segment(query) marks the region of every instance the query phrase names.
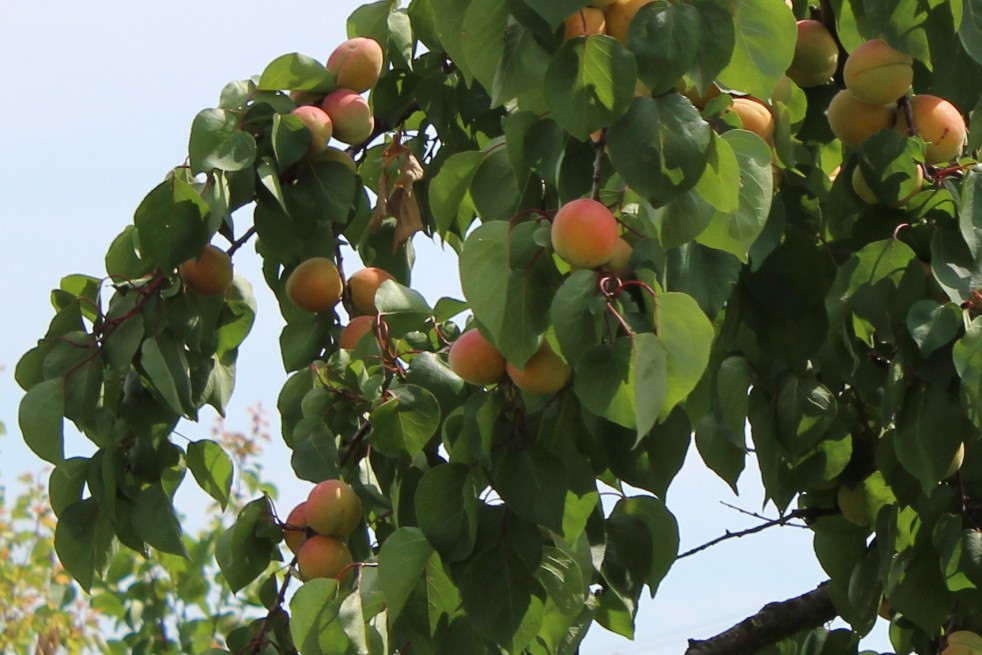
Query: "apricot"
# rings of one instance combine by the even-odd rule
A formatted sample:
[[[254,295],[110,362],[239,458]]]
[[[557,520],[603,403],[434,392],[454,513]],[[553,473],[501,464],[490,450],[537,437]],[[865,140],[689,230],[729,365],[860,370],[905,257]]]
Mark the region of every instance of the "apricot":
[[[348,40],[339,45],[328,58],[326,65],[328,71],[334,74],[336,83],[338,87],[351,90],[359,93],[369,90],[376,84],[380,76],[384,62],[384,55],[381,45],[372,38],[357,37]]]
[[[322,152],[326,147],[333,134],[333,126],[331,117],[321,108],[309,105],[304,105],[294,109],[291,114],[299,118],[305,125],[310,133],[311,137],[306,156],[310,157]]]
[[[306,501],[299,504],[289,513],[284,530],[284,541],[292,552],[296,554],[306,537],[306,529],[308,525],[306,517]]]
[[[960,470],[964,460],[965,452],[965,447],[964,443],[961,443],[942,479],[946,479],[951,477]]]
[[[608,6],[618,1],[616,0],[593,0],[589,3],[591,7],[599,8],[603,8]]]
[[[228,254],[211,244],[207,244],[196,259],[190,259],[182,263],[179,267],[179,273],[182,279],[189,289],[201,295],[212,296],[225,294],[231,286],[233,277],[232,263]]]
[[[357,166],[352,157],[346,152],[336,148],[328,146],[322,151],[316,155],[310,158],[310,161],[316,163],[335,161],[340,163],[347,167],[353,173],[357,173]]]
[[[839,508],[844,518],[848,521],[860,526],[869,526],[872,521],[866,501],[866,491],[864,485],[861,483],[853,487],[847,485],[844,483],[838,487],[837,496],[837,500]]]
[[[733,102],[729,110],[735,112],[740,118],[744,128],[757,134],[767,142],[772,144],[774,129],[774,119],[770,110],[764,103],[749,97],[734,97]]]
[[[360,144],[370,137],[374,128],[374,117],[366,99],[354,91],[347,89],[340,89],[327,95],[321,106],[324,112],[329,115],[333,125],[333,135],[337,140],[350,145]]]
[[[305,511],[308,524],[314,531],[321,535],[336,537],[345,537],[354,531],[362,517],[362,503],[350,485],[341,480],[323,480],[313,488],[307,498]]]
[[[927,144],[925,160],[929,164],[936,164],[950,161],[960,154],[967,140],[967,128],[963,117],[956,107],[945,99],[931,95],[918,95],[910,98],[910,107],[917,133]],[[898,111],[894,129],[907,136],[911,136],[905,112]]]
[[[336,538],[322,535],[313,535],[305,540],[297,553],[298,564],[301,580],[306,581],[319,578],[337,578],[353,561],[351,554],[345,543]]]
[[[802,88],[817,86],[827,82],[835,72],[838,62],[838,47],[830,32],[821,22],[813,20],[798,20],[797,25],[797,39],[792,63],[787,72],[787,76]]]
[[[396,280],[393,276],[383,269],[372,267],[366,267],[354,273],[348,280],[348,288],[350,292],[352,308],[355,315],[376,315],[375,294],[382,283],[388,280]]]
[[[299,264],[288,277],[285,287],[287,297],[296,305],[304,311],[313,312],[329,311],[340,301],[343,290],[343,285],[337,268],[331,260],[323,257],[314,257]]]
[[[573,14],[566,19],[564,23],[564,40],[569,40],[576,37],[605,33],[605,17],[604,12],[600,9],[592,7],[587,7]]]
[[[630,271],[629,262],[634,250],[631,244],[621,237],[618,237],[612,256],[604,265],[605,270],[614,273],[623,273]]]
[[[594,268],[609,261],[615,250],[619,236],[617,222],[610,210],[600,202],[585,198],[569,202],[560,209],[553,220],[551,230],[551,242],[556,253],[571,266],[581,268]]]
[[[853,189],[860,198],[868,204],[873,205],[881,204],[879,200],[866,180],[861,171],[859,166],[856,166],[853,171],[851,181]],[[898,199],[894,202],[888,205],[892,207],[900,207],[904,205],[919,192],[924,180],[923,173],[919,165],[916,169],[916,181],[914,189],[904,197]]]
[[[341,332],[338,342],[339,347],[343,349],[354,349],[365,335],[373,332],[375,315],[366,315],[352,318],[348,325]]]
[[[571,375],[571,368],[561,357],[554,352],[547,342],[543,340],[542,344],[521,369],[509,362],[506,363],[506,372],[514,384],[522,390],[532,394],[551,394],[557,392],[565,386]]]
[[[858,149],[866,139],[881,130],[893,127],[895,120],[895,111],[893,107],[880,104],[869,104],[857,98],[850,90],[846,89],[836,94],[828,106],[827,115],[831,131],[849,148]]]
[[[694,85],[685,88],[680,92],[690,100],[695,107],[701,110],[705,108],[710,101],[721,95],[719,87],[715,84],[711,84],[704,93],[700,93],[698,88]]]
[[[616,0],[605,6],[606,31],[608,35],[615,38],[623,44],[627,43],[630,24],[641,7],[655,0]]]
[[[871,104],[885,104],[895,101],[907,92],[913,80],[913,57],[897,50],[879,38],[862,43],[847,58],[843,72],[845,85],[858,99]]]
[[[506,363],[504,358],[484,336],[478,329],[472,329],[462,334],[451,346],[449,353],[449,366],[462,379],[472,384],[480,386],[488,386],[500,382],[505,376]]]

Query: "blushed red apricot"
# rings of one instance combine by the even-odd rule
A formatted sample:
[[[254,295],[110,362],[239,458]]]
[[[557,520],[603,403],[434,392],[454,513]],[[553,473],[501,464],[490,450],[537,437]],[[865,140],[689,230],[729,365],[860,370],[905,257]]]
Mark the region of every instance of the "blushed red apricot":
[[[605,7],[606,32],[610,36],[614,37],[623,44],[627,44],[629,26],[640,8],[655,0],[616,0]]]
[[[203,249],[197,259],[190,259],[182,263],[179,267],[179,273],[182,279],[189,289],[201,295],[212,296],[225,294],[231,286],[233,278],[232,261],[227,253],[208,243]]]
[[[573,267],[584,268],[594,268],[607,262],[613,254],[619,235],[616,219],[607,207],[595,200],[585,198],[569,202],[560,209],[553,220],[551,230],[551,239],[554,250],[561,258]]]
[[[787,76],[802,88],[817,86],[827,82],[835,72],[838,62],[838,47],[830,32],[821,22],[813,20],[798,20],[797,25],[797,38],[793,60],[787,71]]]
[[[856,48],[847,58],[843,71],[843,76],[847,89],[853,92],[858,99],[869,104],[885,104],[895,101],[906,93],[910,87],[913,79],[913,58],[905,53],[898,51],[880,39],[874,39],[865,42]]]
[[[831,131],[847,146],[856,150],[869,137],[883,129],[887,129],[893,126],[895,121],[895,111],[893,107],[877,104],[869,104],[857,98],[850,90],[846,89],[836,94],[828,106],[827,115]]]
[[[337,86],[360,93],[371,89],[377,82],[380,76],[384,62],[384,55],[381,45],[372,38],[357,37],[348,40],[339,45],[329,57],[326,66],[329,72],[334,73]]]
[[[449,366],[462,379],[472,384],[480,386],[488,386],[500,382],[505,376],[505,359],[483,335],[478,329],[472,329],[462,334],[451,346],[449,353]]]
[[[306,126],[311,135],[311,139],[307,152],[308,157],[321,153],[326,147],[333,134],[333,126],[331,117],[321,108],[309,105],[304,105],[294,109],[291,114],[298,117]]]
[[[341,480],[334,479],[320,482],[311,491],[307,499],[305,512],[308,525],[318,534],[336,537],[345,537],[355,530],[362,517],[362,505],[360,499],[350,485]]]
[[[605,33],[605,17],[604,13],[601,9],[590,7],[586,7],[568,17],[564,23],[564,40],[569,40],[576,37]]]
[[[377,315],[377,309],[375,303],[375,295],[379,287],[387,280],[395,280],[394,276],[382,269],[375,267],[366,267],[354,273],[348,280],[348,288],[350,292],[352,308],[355,315]]]
[[[360,144],[371,136],[374,126],[374,117],[368,103],[361,95],[354,91],[346,89],[340,89],[327,95],[322,104],[322,109],[330,118],[333,125],[333,135],[335,139],[350,145]]]
[[[343,349],[354,349],[365,335],[373,331],[375,315],[366,315],[352,318],[347,326],[342,330],[338,340],[338,346]]]
[[[563,388],[569,379],[572,372],[568,364],[558,355],[554,352],[547,342],[543,341],[537,352],[525,363],[524,367],[520,369],[510,362],[506,363],[506,372],[514,384],[524,391],[534,394],[552,394]]]
[[[306,501],[299,504],[289,513],[284,530],[284,541],[292,552],[296,554],[305,539],[306,535],[307,522],[306,515]]]
[[[950,161],[960,154],[967,140],[967,129],[963,116],[953,104],[942,98],[931,95],[918,95],[910,98],[910,107],[917,133],[927,144],[925,160],[929,164],[937,164]],[[911,136],[911,131],[908,126],[906,114],[898,110],[895,129],[906,136]]]
[[[765,104],[750,97],[734,97],[732,105],[729,109],[737,114],[740,118],[744,128],[757,134],[767,142],[772,144],[774,129],[774,118],[770,110]]]
[[[331,260],[323,257],[316,257],[307,260],[298,265],[288,277],[285,287],[287,297],[296,305],[305,311],[312,312],[318,312],[330,310],[340,301],[343,290],[343,285],[337,268]]]
[[[347,566],[351,564],[353,560],[349,550],[344,542],[334,537],[319,535],[313,535],[305,540],[297,553],[298,564],[301,580],[306,581],[319,578],[337,578]]]

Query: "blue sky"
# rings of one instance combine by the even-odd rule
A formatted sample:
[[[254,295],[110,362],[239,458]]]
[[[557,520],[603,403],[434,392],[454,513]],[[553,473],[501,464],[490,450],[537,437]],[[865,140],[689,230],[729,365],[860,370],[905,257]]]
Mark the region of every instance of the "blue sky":
[[[128,223],[144,195],[185,158],[189,126],[196,112],[215,104],[224,83],[256,74],[277,55],[298,51],[323,60],[344,37],[345,19],[359,3],[349,0],[281,4],[219,1],[207,3],[173,0],[166,3],[101,2],[91,3],[7,3],[0,26],[0,54],[5,90],[0,109],[0,217],[4,230],[0,248],[6,282],[0,289],[6,317],[0,348],[0,418],[9,431],[0,441],[0,483],[9,484],[22,472],[40,470],[44,464],[19,441],[15,420],[21,392],[12,379],[15,361],[41,337],[52,314],[46,296],[69,273],[104,274],[103,255],[114,236]],[[705,638],[727,628],[767,603],[807,592],[825,578],[812,553],[810,531],[778,527],[758,535],[730,541],[676,564],[653,600],[642,600],[635,643],[593,627],[582,652],[593,655],[683,653],[687,638]],[[683,550],[756,522],[720,505],[721,500],[760,512],[762,496],[753,467],[745,474],[739,498],[702,466],[693,446],[685,469],[669,492],[668,505],[680,521]],[[231,428],[246,428],[245,408],[259,402],[272,411],[285,375],[276,349],[281,320],[269,293],[264,293],[253,252],[247,247],[236,259],[237,271],[257,283],[258,323],[240,353],[238,386],[228,417]],[[418,257],[414,277],[419,289],[431,302],[442,296],[461,297],[453,254],[417,240]],[[284,513],[305,496],[310,484],[297,481],[289,467],[289,453],[278,439],[274,414],[274,440],[264,460],[266,474],[280,489]],[[194,439],[206,436],[213,424],[208,418],[200,425],[181,425],[180,432]],[[888,651],[883,621],[868,646]],[[69,453],[87,453],[87,446],[78,437],[68,444]],[[191,508],[195,495],[184,493],[179,505]]]

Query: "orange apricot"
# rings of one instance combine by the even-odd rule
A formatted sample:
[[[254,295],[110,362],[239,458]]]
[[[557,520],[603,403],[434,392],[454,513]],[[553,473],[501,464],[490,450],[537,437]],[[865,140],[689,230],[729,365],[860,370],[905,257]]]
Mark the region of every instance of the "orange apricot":
[[[913,58],[905,53],[898,51],[880,39],[873,39],[858,46],[847,58],[843,71],[843,76],[846,86],[858,99],[871,104],[885,104],[895,101],[906,93],[910,87],[913,79]]]
[[[359,93],[369,90],[376,84],[380,76],[384,62],[384,55],[381,45],[372,38],[356,37],[341,43],[330,55],[326,64],[328,71],[334,74],[336,83],[338,87],[351,90]]]
[[[797,25],[797,38],[793,60],[787,71],[787,76],[802,88],[817,86],[827,82],[835,72],[838,62],[838,47],[830,32],[821,22],[813,20],[798,20]]]
[[[764,103],[749,97],[734,97],[733,102],[729,110],[735,112],[740,118],[744,128],[757,134],[767,142],[772,144],[774,129],[774,118],[769,108]]]
[[[569,40],[576,37],[605,33],[605,17],[604,13],[601,9],[590,7],[586,7],[568,17],[564,23],[564,40]]]
[[[366,315],[352,318],[347,326],[342,330],[338,340],[338,346],[343,349],[354,349],[360,342],[363,337],[373,331],[375,315]]]
[[[305,311],[312,312],[318,312],[330,310],[340,301],[343,290],[343,285],[337,268],[331,260],[323,257],[314,257],[299,264],[288,277],[285,287],[287,297],[296,305]]]
[[[630,24],[641,7],[655,0],[617,0],[605,6],[606,31],[608,35],[614,37],[623,44],[627,43],[629,28]]]
[[[828,106],[827,115],[831,130],[847,147],[858,149],[867,138],[883,129],[887,129],[893,126],[895,121],[895,111],[893,107],[880,104],[869,104],[857,98],[850,90],[846,89],[836,94]]]
[[[362,503],[352,487],[343,481],[334,479],[320,482],[311,491],[307,499],[305,512],[308,525],[316,532],[321,535],[337,537],[345,537],[355,530],[362,517]]]
[[[463,333],[450,347],[448,360],[450,367],[460,378],[472,384],[480,386],[489,386],[499,382],[504,378],[506,362],[504,358],[484,336],[479,330],[475,328]]]
[[[510,362],[506,362],[506,372],[514,384],[524,391],[533,394],[552,394],[563,388],[571,376],[572,371],[568,364],[558,355],[554,352],[547,342],[543,341],[539,349],[525,364],[521,370]]]
[[[927,144],[925,160],[928,164],[937,164],[950,161],[960,154],[967,140],[967,129],[963,116],[953,104],[942,98],[931,95],[918,95],[910,98],[910,107],[917,133]],[[904,135],[911,136],[905,112],[898,110],[895,129]]]
[[[211,244],[207,244],[196,259],[190,259],[182,263],[179,267],[179,273],[182,279],[189,289],[201,295],[212,296],[225,294],[231,286],[233,278],[232,263],[228,254]]]
[[[554,250],[562,259],[572,266],[580,268],[594,268],[608,262],[615,249],[619,235],[617,222],[610,210],[600,202],[586,198],[570,201],[560,209],[553,220],[551,230],[551,239]]]
[[[345,543],[337,538],[323,535],[313,535],[305,540],[297,553],[297,557],[300,576],[303,581],[307,581],[319,578],[337,578],[353,561],[351,554]]]
[[[377,309],[375,303],[375,294],[382,283],[388,280],[395,280],[394,276],[382,269],[375,267],[367,267],[354,273],[348,280],[348,287],[350,291],[353,314],[358,315],[377,315]]]
[[[321,108],[309,105],[304,105],[294,109],[291,114],[299,118],[305,125],[310,133],[311,137],[307,152],[308,157],[316,155],[325,149],[333,133],[333,126],[331,117]]]
[[[622,273],[630,271],[629,262],[634,250],[631,244],[621,237],[619,237],[615,246],[614,252],[609,260],[604,265],[605,269],[613,273]]]
[[[289,513],[284,530],[284,541],[292,552],[296,554],[306,537],[306,529],[308,524],[306,517],[306,501],[299,504]]]

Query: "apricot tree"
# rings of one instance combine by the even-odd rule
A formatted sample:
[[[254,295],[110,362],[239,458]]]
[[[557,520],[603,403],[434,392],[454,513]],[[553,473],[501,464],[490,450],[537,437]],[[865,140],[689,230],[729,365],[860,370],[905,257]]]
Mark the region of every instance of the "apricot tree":
[[[226,590],[261,598],[266,615],[214,637],[207,650],[182,642],[183,653],[575,653],[593,623],[630,638],[642,592],[654,594],[679,554],[679,529],[665,494],[693,443],[705,465],[733,487],[750,463],[780,519],[806,522],[828,580],[800,598],[774,604],[728,632],[689,645],[696,652],[852,653],[881,615],[897,652],[937,652],[947,645],[971,650],[982,622],[982,213],[978,117],[982,91],[982,2],[766,0],[411,0],[382,0],[359,8],[348,20],[349,37],[325,62],[297,53],[280,56],[254,78],[230,83],[191,123],[187,160],[149,193],[105,254],[106,275],[68,275],[51,295],[56,313],[45,336],[18,363],[21,433],[34,452],[55,466],[50,485],[60,562],[85,590],[105,579],[113,551],[127,547],[152,559],[190,557],[172,497],[187,473],[223,506],[229,498],[231,461],[219,442],[175,440],[175,429],[208,405],[223,413],[233,390],[237,355],[256,314],[250,284],[265,284],[276,294],[284,321],[279,346],[287,378],[277,401],[296,476],[344,497],[342,517],[307,514],[322,492],[280,506],[260,495],[214,543]],[[426,298],[412,287],[413,239],[434,238],[457,252],[464,299]],[[248,245],[262,258],[263,279],[208,280],[218,246],[233,261]],[[90,439],[94,456],[65,458],[65,439]],[[851,627],[831,632],[822,626],[837,615]]]

